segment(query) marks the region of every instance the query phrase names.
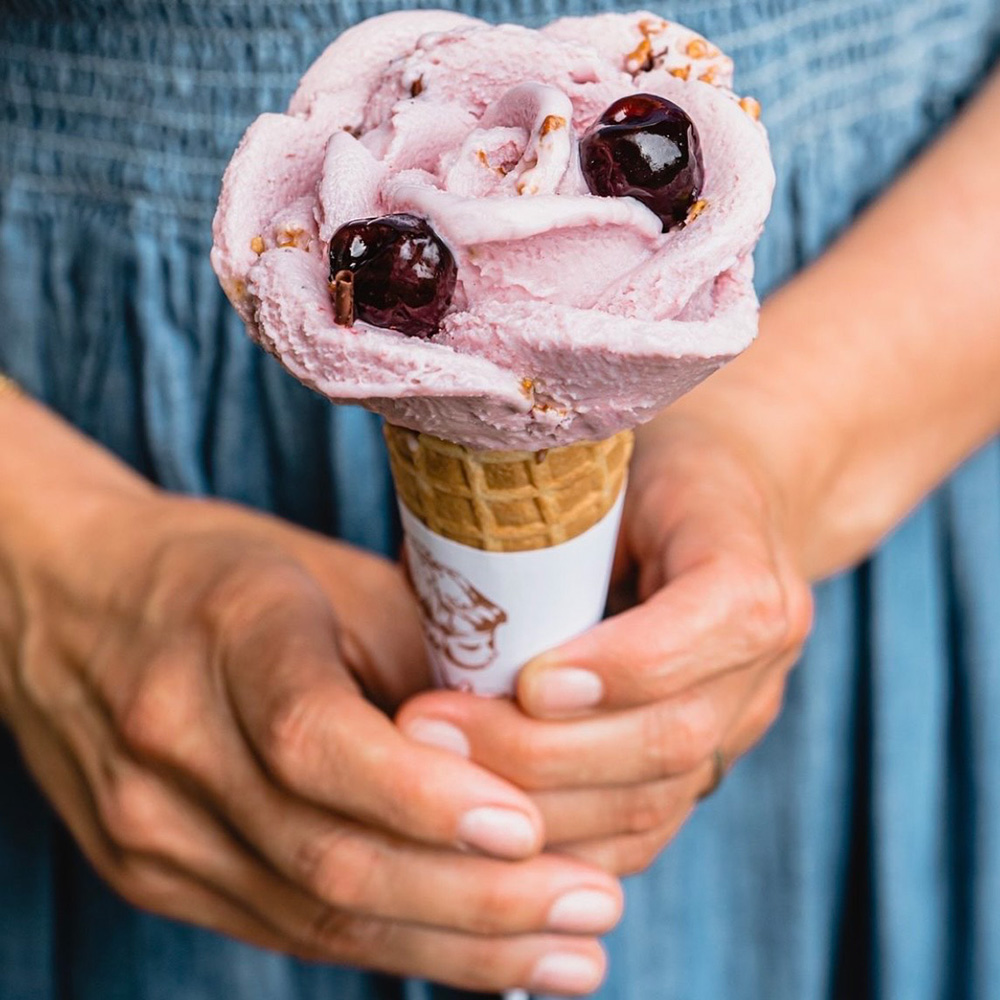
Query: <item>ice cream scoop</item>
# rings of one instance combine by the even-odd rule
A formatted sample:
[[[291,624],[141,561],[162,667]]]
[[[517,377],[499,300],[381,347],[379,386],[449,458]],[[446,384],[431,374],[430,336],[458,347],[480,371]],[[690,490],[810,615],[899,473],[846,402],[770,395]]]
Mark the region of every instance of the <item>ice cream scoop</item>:
[[[561,19],[538,31],[484,22],[443,11],[408,11],[373,18],[342,34],[307,71],[285,114],[264,114],[251,125],[226,172],[214,225],[213,263],[227,293],[255,338],[295,376],[336,402],[356,402],[385,415],[389,423],[478,449],[537,451],[611,436],[646,420],[748,346],[756,333],[758,304],[752,286],[752,253],[769,208],[774,176],[756,105],[733,94],[731,61],[695,32],[648,13]],[[346,224],[391,215],[422,218],[453,255],[458,274],[444,313],[420,337],[360,320],[338,324],[330,284],[330,241]],[[638,198],[593,194],[581,169],[580,141],[614,103],[637,93],[657,95],[683,110],[696,127],[705,177],[685,221],[665,232],[662,219]]]

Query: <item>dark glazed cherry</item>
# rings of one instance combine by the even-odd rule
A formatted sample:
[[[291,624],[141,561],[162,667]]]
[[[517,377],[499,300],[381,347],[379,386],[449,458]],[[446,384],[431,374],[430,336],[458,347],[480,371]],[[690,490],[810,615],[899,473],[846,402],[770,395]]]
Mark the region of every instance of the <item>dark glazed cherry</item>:
[[[457,270],[453,255],[425,219],[409,214],[394,214],[376,218],[356,220],[345,224],[334,233],[329,248],[330,282],[344,268],[353,272],[354,309],[358,318],[371,325],[394,329],[411,336],[429,337],[436,332],[441,319],[450,304],[456,284]]]
[[[662,219],[664,232],[684,222],[691,207],[698,198],[703,184],[704,172],[698,131],[684,110],[669,100],[655,95],[640,93],[621,98],[609,107],[581,139],[581,167],[590,191],[599,196],[635,197]]]

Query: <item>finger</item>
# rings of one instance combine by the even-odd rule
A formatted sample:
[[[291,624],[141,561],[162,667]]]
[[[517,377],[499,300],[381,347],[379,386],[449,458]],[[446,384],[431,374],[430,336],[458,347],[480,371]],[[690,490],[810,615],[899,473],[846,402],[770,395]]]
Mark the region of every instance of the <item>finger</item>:
[[[424,692],[404,705],[397,717],[399,727],[414,738],[444,745],[466,740],[474,761],[531,791],[601,785],[632,785],[691,772],[711,758],[746,698],[757,686],[760,666],[721,677],[650,705],[568,721],[533,720],[505,699],[479,699],[459,692]]]
[[[293,793],[358,820],[426,843],[448,846],[462,845],[504,858],[526,857],[539,850],[542,838],[541,820],[530,801],[514,787],[458,756],[429,749],[406,739],[386,716],[361,698],[336,672],[337,650],[322,621],[313,616],[249,638],[235,651],[229,676],[230,696],[241,727],[270,776]]]
[[[330,817],[273,792],[260,795],[252,791],[227,804],[234,823],[272,866],[314,898],[339,911],[482,934],[490,933],[511,934],[548,930],[579,934],[598,934],[608,931],[620,917],[622,903],[619,885],[593,869],[566,859],[542,856],[514,863],[422,846]]]
[[[255,576],[247,580],[238,574],[204,611],[211,640],[202,648],[192,641],[175,650],[148,650],[140,683],[126,695],[98,681],[131,753],[177,766],[193,775],[225,771],[226,760],[210,742],[234,720],[271,776],[295,794],[368,823],[429,843],[466,846],[505,857],[523,857],[538,851],[542,837],[540,818],[528,799],[513,787],[466,761],[415,745],[404,739],[388,718],[361,697],[343,665],[335,622],[325,597],[298,570],[276,567],[262,590]],[[213,686],[209,664],[217,664],[221,683]]]
[[[535,793],[533,797],[545,818],[549,849],[576,857],[621,877],[643,871],[676,834],[700,801],[717,788],[720,777],[712,760],[683,778],[632,786]],[[788,663],[763,672],[759,684],[721,743],[722,759],[727,770],[740,757],[751,749],[771,727],[781,711]]]
[[[138,683],[116,685],[98,670],[92,679],[130,754],[178,769],[198,785],[211,781],[218,789],[230,783],[227,773],[233,749],[226,741],[236,724],[271,778],[299,797],[412,839],[448,846],[460,845],[498,856],[517,858],[537,853],[542,841],[541,819],[527,797],[507,783],[467,761],[413,744],[402,736],[388,718],[362,698],[342,665],[334,622],[325,598],[297,574],[281,567],[272,574],[263,593],[254,581],[238,581],[206,611],[211,642],[188,637],[175,648],[136,648],[132,653],[144,663]],[[209,664],[218,664],[219,684]]]
[[[385,715],[363,700],[344,664],[335,619],[323,591],[293,563],[258,553],[226,571],[198,601],[198,629],[188,629],[168,647],[157,628],[148,636],[141,630],[127,653],[111,647],[87,673],[109,709],[132,755],[176,767],[197,782],[212,774],[217,785],[225,782],[226,755],[212,742],[235,722],[272,778],[295,794],[359,820],[423,842],[452,846],[459,844],[494,855],[515,858],[537,853],[542,841],[541,819],[527,797],[505,782],[464,760],[419,747],[404,739]],[[142,671],[107,668],[122,663],[142,663]]]
[[[214,756],[226,762],[224,772],[210,772],[204,762],[199,772],[216,809],[275,871],[313,898],[333,909],[477,932],[514,933],[545,929],[574,933],[604,933],[618,920],[621,908],[620,887],[600,873],[564,859],[541,857],[513,865],[474,855],[448,852],[413,843],[410,839],[372,830],[301,801],[272,783],[235,737],[230,745],[220,743]],[[435,752],[448,763],[449,754]]]
[[[691,803],[704,787],[705,775],[700,767],[693,774],[634,785],[602,786],[536,792],[531,796],[544,817],[548,847],[581,841],[626,835],[647,833],[672,823],[689,811]]]
[[[26,704],[19,708],[18,744],[29,770],[38,777],[47,796],[90,864],[112,889],[135,906],[237,938],[259,947],[287,951],[290,942],[265,922],[223,894],[169,866],[158,865],[124,852],[110,840],[100,819],[97,805],[81,766],[60,736],[53,731]],[[304,948],[301,957],[320,957]]]
[[[352,921],[348,925],[335,927],[334,933],[339,940],[348,939],[339,961],[368,968],[373,965],[388,973],[431,980],[464,990],[479,992],[494,992],[522,988],[532,992],[567,996],[588,994],[597,989],[605,976],[606,957],[598,942],[557,936],[475,937],[384,922]]]
[[[609,873],[622,878],[642,873],[651,865],[684,824],[695,804],[693,800],[686,811],[675,817],[665,826],[645,833],[627,834],[555,846],[554,850],[600,868]]]
[[[331,908],[482,933],[510,934],[544,930],[594,935],[610,930],[621,916],[621,890],[615,881],[578,863],[544,856],[514,865],[422,848],[348,824],[288,798],[267,783],[237,745],[225,755],[243,781],[234,782],[225,804],[232,822],[274,867],[266,867],[220,825],[217,818],[164,777],[130,760],[116,744],[98,708],[81,691],[65,732],[94,796],[98,820],[117,851],[160,861],[193,875],[242,905],[280,933],[291,934]]]
[[[714,790],[719,781],[714,766],[710,761],[685,778],[626,789],[599,789],[576,792],[539,793],[534,796],[553,834],[549,849],[580,859],[620,878],[643,872],[674,837],[706,793]],[[780,671],[769,671],[722,743],[723,758],[728,767],[756,744],[777,718],[781,708],[785,674]],[[591,817],[597,814],[602,797],[607,815],[616,803],[623,821],[617,830],[614,822],[594,823]]]
[[[33,773],[46,775],[46,789],[88,859],[115,890],[136,906],[244,940],[258,946],[290,953],[307,959],[342,962],[395,974],[425,976],[463,989],[496,990],[517,987],[563,995],[583,994],[596,989],[604,975],[606,960],[596,941],[559,936],[477,937],[357,917],[328,909],[315,911],[289,938],[274,931],[230,901],[182,873],[155,863],[131,861],[125,864],[104,837],[82,775],[59,740],[38,725],[20,729],[19,744]]]
[[[542,718],[573,717],[598,708],[613,709],[644,704],[678,694],[691,686],[753,662],[768,654],[783,654],[800,640],[789,624],[784,591],[771,564],[737,557],[718,557],[674,579],[644,603],[598,625],[563,646],[528,663],[519,674],[517,696],[526,713]]]
[[[289,873],[299,878],[299,886],[262,863],[203,810],[179,797],[173,788],[127,760],[117,759],[108,767],[97,796],[99,817],[119,848],[144,858],[151,858],[191,875],[243,908],[278,933],[299,940],[308,929],[330,919],[330,910],[361,917],[380,917],[479,934],[514,934],[545,931],[591,935],[607,933],[621,917],[621,890],[614,880],[578,862],[548,856],[514,864],[380,843],[363,830],[348,831],[338,824],[324,824],[323,842],[300,839],[313,831],[294,814],[278,839],[297,837],[294,852],[304,865]]]
[[[532,796],[544,819],[548,846],[570,842],[648,833],[663,827],[677,827],[678,818],[687,814],[693,801],[699,800],[716,781],[714,761],[708,763],[681,777],[630,785],[589,787],[535,792]],[[727,769],[752,748],[774,724],[782,707],[786,673],[780,665],[762,673],[758,685],[719,745]]]

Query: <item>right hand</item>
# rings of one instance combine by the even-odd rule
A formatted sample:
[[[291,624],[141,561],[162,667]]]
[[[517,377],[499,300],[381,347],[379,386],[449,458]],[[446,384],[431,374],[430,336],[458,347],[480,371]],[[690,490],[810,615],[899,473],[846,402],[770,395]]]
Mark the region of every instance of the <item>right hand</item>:
[[[524,986],[547,992],[589,992],[603,976],[604,957],[594,936],[609,929],[621,912],[618,882],[579,860],[539,854],[545,837],[539,812],[521,791],[459,756],[420,745],[403,736],[373,700],[390,710],[426,682],[416,609],[397,566],[231,504],[162,495],[144,487],[83,496],[70,516],[39,517],[36,496],[30,524],[0,539],[0,714],[9,724],[31,771],[98,872],[116,891],[138,906],[298,956],[420,976],[479,991]]]

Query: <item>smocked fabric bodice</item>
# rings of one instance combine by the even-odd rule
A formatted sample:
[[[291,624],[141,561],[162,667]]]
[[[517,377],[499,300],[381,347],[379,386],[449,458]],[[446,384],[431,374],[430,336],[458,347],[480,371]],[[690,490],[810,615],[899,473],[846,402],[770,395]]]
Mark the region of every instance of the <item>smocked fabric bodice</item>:
[[[0,366],[155,479],[172,488],[233,496],[383,548],[392,543],[384,532],[365,525],[373,474],[381,496],[387,488],[372,419],[333,410],[297,386],[247,343],[208,266],[210,222],[223,168],[246,126],[261,111],[283,109],[301,73],[336,33],[357,20],[398,6],[389,2],[125,0],[121,2],[0,2],[0,215],[0,292],[11,334],[0,340]],[[683,0],[651,5],[657,13],[690,24],[733,54],[739,89],[762,100],[779,180],[772,215],[756,257],[759,288],[764,292],[817,253],[950,115],[984,70],[994,45],[1000,16],[992,0],[943,4],[926,0],[755,0]],[[529,0],[477,0],[458,6],[482,18],[538,24],[562,14],[614,8],[615,4]],[[363,438],[365,463],[346,496],[342,485]]]

